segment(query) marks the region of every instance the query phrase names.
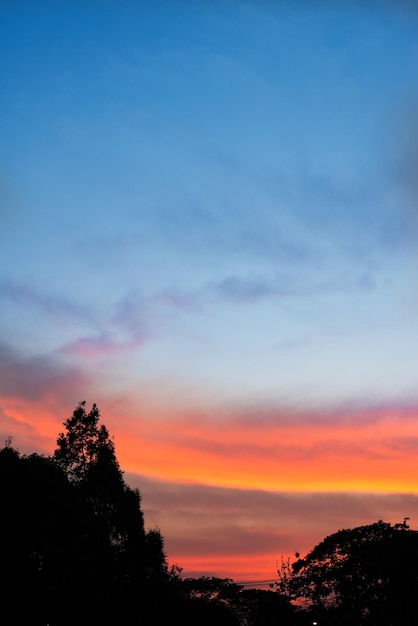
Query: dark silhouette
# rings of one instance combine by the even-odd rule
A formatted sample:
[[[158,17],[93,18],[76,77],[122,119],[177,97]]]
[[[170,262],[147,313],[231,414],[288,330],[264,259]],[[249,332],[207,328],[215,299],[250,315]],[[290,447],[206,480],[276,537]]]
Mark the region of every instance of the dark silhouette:
[[[193,626],[197,624],[204,626],[211,626],[216,623],[222,626],[239,626],[241,622],[236,610],[236,598],[242,588],[230,579],[224,579],[213,577],[203,577],[199,578],[188,578],[181,580],[178,588],[177,609],[176,614],[180,622],[187,626]]]
[[[115,455],[114,446],[105,427],[99,424],[99,413],[96,406],[87,414],[84,401],[78,405],[70,419],[65,422],[66,432],[59,435],[53,458],[36,455],[22,456],[8,444],[0,452],[0,480],[3,513],[0,518],[0,531],[2,540],[0,587],[8,601],[6,605],[7,623],[59,626],[64,625],[119,625],[137,614],[136,624],[155,623],[150,616],[158,611],[171,577],[165,556],[163,539],[158,530],[145,531],[139,491],[126,486]]]
[[[88,526],[85,508],[65,476],[50,459],[35,454],[24,457],[7,445],[0,452],[0,489],[2,501],[2,512],[0,518],[1,553],[0,586],[2,597],[2,620],[7,624],[70,624],[72,608],[76,603],[81,612],[89,613],[88,607],[91,599],[97,595],[96,563],[92,556],[93,549],[85,532]]]
[[[297,621],[298,616],[295,609],[286,597],[282,596],[276,592],[270,590],[258,589],[242,589],[240,601],[241,613],[245,619],[245,623],[260,626],[276,626],[281,624],[291,626],[301,622]]]
[[[184,626],[200,625],[235,626],[311,626],[314,622],[321,626],[416,626],[416,599],[418,595],[418,532],[410,529],[406,521],[393,525],[380,521],[370,525],[340,531],[327,537],[302,559],[296,554],[297,562],[282,561],[275,590],[247,589],[227,578],[182,578],[180,567],[168,567],[162,535],[158,529],[145,530],[140,492],[126,485],[116,457],[114,445],[95,405],[88,411],[82,401],[64,424],[65,431],[58,436],[56,449],[52,457],[35,454],[21,455],[8,441],[0,451],[0,487],[2,499],[0,518],[0,588],[2,596],[1,624],[5,626],[122,626],[126,625],[153,626],[179,622]]]
[[[286,598],[273,591],[258,589],[245,589],[243,585],[239,585],[227,578],[223,579],[214,577],[202,577],[200,578],[187,578],[182,581],[180,589],[182,594],[188,601],[185,605],[186,610],[182,617],[182,623],[188,624],[227,624],[231,626],[247,625],[252,626],[276,626],[280,624],[292,625],[296,624],[295,609]]]
[[[318,624],[380,626],[413,626],[417,624],[418,570],[418,532],[409,528],[404,518],[403,523],[393,525],[380,521],[370,525],[341,530],[327,537],[312,550],[305,558],[299,559],[293,564],[293,575],[290,581],[286,580],[286,591],[292,588],[293,599],[304,600],[317,619]]]
[[[57,441],[57,448],[54,453],[54,460],[58,466],[62,468],[71,482],[78,484],[84,483],[90,479],[92,471],[99,466],[101,470],[107,465],[107,469],[112,468],[112,472],[120,483],[122,476],[118,463],[116,459],[114,445],[105,426],[99,423],[100,415],[97,405],[93,404],[90,412],[86,413],[86,404],[83,400],[75,409],[72,416],[63,423],[67,432],[59,434]]]

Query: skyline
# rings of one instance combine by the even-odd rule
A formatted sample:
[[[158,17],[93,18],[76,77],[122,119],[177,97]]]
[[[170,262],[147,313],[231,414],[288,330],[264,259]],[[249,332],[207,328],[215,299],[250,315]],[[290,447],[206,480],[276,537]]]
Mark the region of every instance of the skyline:
[[[416,360],[418,344],[417,303],[418,234],[417,229],[418,119],[416,78],[418,14],[410,2],[293,2],[158,2],[152,3],[4,3],[1,13],[2,88],[0,198],[0,436],[24,452],[52,453],[58,433],[78,402],[96,403],[115,442],[117,457],[129,483],[141,490],[146,525],[162,529],[169,562],[184,568],[184,575],[218,575],[240,580],[273,579],[279,559],[308,551],[325,536],[343,527],[408,518],[418,528],[418,402]]]

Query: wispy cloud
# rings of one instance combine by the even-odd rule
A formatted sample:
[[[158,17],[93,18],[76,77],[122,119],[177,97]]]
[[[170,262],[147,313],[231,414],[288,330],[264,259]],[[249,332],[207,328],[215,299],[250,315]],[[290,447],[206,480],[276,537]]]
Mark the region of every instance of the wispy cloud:
[[[142,472],[165,480],[175,475],[182,482],[197,482],[203,484],[217,484],[225,487],[260,488],[295,491],[314,490],[336,490],[389,492],[398,490],[415,491],[415,479],[409,470],[416,454],[415,445],[405,446],[405,440],[416,441],[418,437],[417,415],[418,406],[389,406],[377,408],[364,406],[353,410],[288,409],[279,407],[267,413],[262,405],[242,412],[239,407],[212,407],[200,412],[173,410],[168,397],[163,407],[157,410],[149,408],[142,411],[142,416],[136,420],[138,431],[138,443],[134,444],[125,431],[119,430],[120,447],[126,469],[131,472],[140,467]]]
[[[152,300],[156,305],[191,313],[202,311],[202,303],[200,298],[198,292],[177,290],[170,288],[157,293],[155,295]]]
[[[244,278],[236,276],[228,276],[213,286],[213,291],[222,298],[235,301],[253,301],[274,296],[285,297],[292,294],[292,286],[289,278],[283,278],[279,280],[272,281],[262,277],[250,277]]]
[[[320,282],[301,280],[299,276],[283,275],[278,277],[258,276],[246,276],[230,275],[207,287],[208,291],[213,293],[222,299],[237,302],[254,302],[262,299],[299,297],[343,292],[345,293],[371,291],[374,287],[374,281],[372,275],[366,272],[362,272],[348,278],[344,276],[332,278]]]
[[[28,356],[3,343],[0,346],[0,438],[13,437],[13,445],[23,452],[40,452],[51,454],[57,435],[62,430],[62,423],[70,414],[79,401],[97,393],[97,376],[80,366],[70,366],[57,355],[42,355]]]
[[[40,451],[49,452],[48,447],[51,443],[50,437],[45,437],[41,434],[36,426],[31,421],[34,415],[33,411],[34,407],[29,412],[26,416],[22,418],[19,412],[16,412],[14,407],[6,400],[0,397],[0,447],[2,447],[7,440],[11,439],[11,445],[17,448],[21,453],[30,454],[35,451],[42,452]]]
[[[0,300],[11,302],[19,306],[37,309],[53,317],[68,320],[73,320],[92,321],[92,317],[88,309],[71,301],[67,298],[38,289],[23,283],[18,283],[11,280],[0,280]]]
[[[248,569],[260,569],[264,577],[269,570],[273,579],[276,563],[282,557],[294,559],[295,550],[305,553],[326,536],[342,528],[371,523],[380,519],[395,522],[400,521],[406,516],[410,517],[415,527],[418,519],[418,495],[397,493],[379,495],[374,493],[289,493],[273,491],[224,488],[152,480],[144,476],[128,474],[126,479],[141,490],[146,522],[151,525],[158,523],[165,537],[170,560],[176,562],[185,568],[184,575],[219,575],[236,577],[236,571],[243,572],[243,562],[248,561]]]
[[[88,380],[92,381],[92,376],[78,367],[70,366],[62,361],[57,356],[45,355],[26,356],[3,342],[0,346],[0,396],[22,398],[26,400],[37,400],[48,397],[52,394],[64,401],[78,397],[78,390],[82,388]]]
[[[94,337],[83,337],[60,348],[58,352],[64,354],[83,358],[84,359],[93,359],[110,358],[134,350],[141,346],[141,339],[135,338],[124,341],[116,341],[105,335]]]

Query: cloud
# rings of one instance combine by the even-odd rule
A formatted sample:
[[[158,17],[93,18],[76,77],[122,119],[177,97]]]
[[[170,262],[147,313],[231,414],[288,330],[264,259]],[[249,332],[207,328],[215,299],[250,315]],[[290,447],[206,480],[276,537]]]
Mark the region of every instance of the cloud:
[[[165,307],[176,309],[187,312],[192,312],[201,311],[202,309],[197,292],[189,292],[177,291],[173,289],[166,289],[156,294],[151,300],[156,304]]]
[[[415,442],[418,438],[418,405],[344,408],[334,409],[287,408],[278,406],[267,411],[264,405],[243,409],[238,406],[214,406],[200,412],[173,407],[168,396],[156,410],[143,409],[140,417],[136,419],[137,437],[134,442],[127,432],[119,430],[121,459],[126,471],[133,472],[140,468],[143,474],[165,480],[175,475],[179,482],[194,482],[225,487],[260,488],[301,492],[305,490],[322,491],[336,490],[389,492],[399,490],[414,491],[416,478],[409,469],[416,456],[415,444],[406,445],[404,441]]]
[[[418,525],[418,496],[414,494],[393,493],[389,494],[361,493],[292,493],[257,490],[222,488],[189,484],[177,484],[173,481],[156,481],[140,475],[126,474],[127,482],[141,490],[145,520],[148,525],[158,524],[165,538],[169,559],[185,568],[184,574],[231,576],[235,576],[234,566],[241,573],[246,560],[248,569],[259,566],[265,567],[263,575],[274,576],[276,561],[280,561],[281,556],[293,558],[296,550],[304,554],[326,536],[340,529],[371,523],[380,519],[396,523],[409,515],[412,527]],[[195,570],[197,562],[203,569],[199,571]]]
[[[313,279],[301,280],[300,275],[290,273],[277,275],[261,274],[229,274],[215,280],[202,284],[200,288],[190,289],[186,291],[173,287],[158,291],[147,299],[137,299],[130,296],[118,303],[118,312],[111,318],[111,323],[135,334],[145,332],[151,317],[155,316],[153,327],[161,326],[166,317],[167,312],[172,314],[173,310],[188,314],[201,313],[217,302],[237,304],[255,303],[263,300],[296,298],[326,295],[337,293],[364,293],[375,289],[376,283],[372,273],[368,271],[352,272],[347,275],[343,272],[338,276],[321,281]]]
[[[49,396],[53,393],[64,401],[78,396],[78,391],[88,382],[92,383],[92,377],[81,369],[69,366],[61,361],[57,356],[45,355],[26,356],[4,343],[0,343],[0,396],[5,397],[13,397],[28,400],[37,400]]]
[[[116,341],[105,335],[94,337],[83,337],[60,348],[59,352],[68,355],[90,359],[109,358],[138,348],[142,342],[139,338],[122,341]]]
[[[49,296],[27,286],[19,285],[9,282],[3,282],[0,286],[0,294],[22,306],[35,307],[55,318],[61,318],[79,320],[86,322],[90,332],[83,336],[77,336],[55,350],[56,355],[62,355],[91,360],[113,357],[139,348],[154,332],[150,330],[152,314],[150,303],[136,297],[129,295],[116,302],[113,307],[116,312],[100,322],[94,319],[87,309],[72,303],[63,298]],[[74,331],[79,333],[79,328]]]
[[[51,454],[63,423],[80,399],[98,403],[103,421],[114,436],[118,458],[128,483],[140,489],[147,527],[161,527],[170,562],[179,564],[187,575],[251,576],[274,577],[276,562],[283,555],[292,557],[295,551],[306,552],[325,536],[343,527],[350,527],[383,519],[396,522],[407,516],[418,519],[418,500],[414,467],[418,439],[417,408],[415,404],[376,406],[363,404],[311,409],[303,406],[266,403],[247,405],[209,405],[203,410],[192,410],[168,394],[155,403],[159,387],[133,390],[117,395],[92,370],[69,367],[62,355],[28,357],[3,344],[0,350],[0,437],[14,436],[13,444],[24,452],[41,451]]]
[[[86,359],[92,359],[109,358],[138,349],[148,342],[159,338],[167,324],[166,320],[167,314],[172,314],[172,309],[188,312],[197,310],[193,297],[167,290],[158,292],[145,298],[131,292],[114,304],[114,312],[102,325],[89,335],[77,338],[59,349],[60,353]]]
[[[12,415],[8,413],[9,409],[0,407],[0,448],[10,437],[12,446],[17,448],[21,453],[26,454],[32,453],[36,450],[47,450],[50,443],[49,439],[42,436],[38,431],[35,425],[31,424],[29,419],[33,417],[32,412],[26,416],[26,420]],[[3,404],[3,399],[0,397],[0,403]],[[6,406],[9,403],[5,402]]]
[[[288,275],[282,275],[278,277],[256,276],[243,276],[231,275],[207,286],[207,291],[214,294],[224,300],[236,302],[253,302],[268,298],[284,298],[327,294],[337,292],[360,292],[369,291],[375,287],[374,280],[369,272],[362,272],[348,278],[343,275],[320,282],[301,282],[299,277]]]
[[[80,400],[99,397],[96,374],[83,369],[80,365],[71,367],[57,355],[42,355],[28,356],[1,342],[0,347],[0,437],[4,439],[10,435],[13,439],[13,445],[23,452],[35,452],[51,453],[58,433],[62,430],[62,422],[68,418]]]
[[[188,312],[197,310],[196,298],[169,289],[159,291],[144,298],[132,291],[109,306],[111,314],[100,312],[102,319],[94,313],[91,306],[77,304],[67,298],[54,295],[26,284],[4,279],[0,284],[0,302],[11,303],[21,308],[30,318],[34,311],[39,312],[49,331],[51,318],[58,323],[61,332],[65,323],[65,331],[60,335],[66,338],[65,344],[55,348],[55,356],[69,356],[89,360],[93,360],[112,357],[138,349],[147,341],[159,337],[169,315],[175,310]],[[54,339],[58,332],[51,335]]]
[[[86,308],[76,305],[65,298],[54,295],[44,292],[26,284],[18,283],[11,280],[2,280],[0,283],[0,299],[6,300],[22,307],[35,308],[55,318],[60,318],[66,320],[74,320],[91,321],[91,317]]]
[[[276,281],[271,281],[262,277],[249,277],[244,278],[236,276],[227,276],[212,287],[213,291],[222,298],[235,301],[254,301],[262,298],[274,296],[285,297],[292,294],[292,290],[291,281],[285,277]]]

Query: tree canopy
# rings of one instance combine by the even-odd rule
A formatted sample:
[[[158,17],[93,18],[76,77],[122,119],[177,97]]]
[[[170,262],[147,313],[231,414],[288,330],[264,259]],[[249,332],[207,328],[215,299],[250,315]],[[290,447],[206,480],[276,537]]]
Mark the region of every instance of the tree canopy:
[[[99,423],[100,415],[97,405],[93,404],[90,411],[86,412],[86,401],[81,401],[75,409],[71,417],[64,422],[66,431],[59,434],[57,441],[57,447],[54,454],[54,460],[65,472],[70,480],[75,483],[79,483],[85,481],[96,466],[105,463],[113,468],[116,473],[121,472],[117,461],[113,442],[110,438],[106,426]]]
[[[65,626],[70,624],[116,626],[127,620],[133,611],[142,614],[141,623],[146,623],[147,608],[158,606],[170,580],[170,574],[164,550],[164,541],[158,529],[145,530],[140,492],[126,485],[116,457],[114,445],[105,426],[99,423],[99,411],[96,405],[86,412],[85,402],[80,402],[64,425],[66,430],[58,436],[57,449],[52,457],[35,455],[23,456],[8,443],[0,452],[0,476],[4,513],[0,518],[0,533],[8,542],[2,549],[2,569],[0,583],[10,602],[10,624],[30,623],[36,625]]]
[[[392,525],[381,521],[372,524],[351,529],[343,529],[327,537],[321,542],[304,558],[300,558],[293,564],[292,591],[295,599],[307,601],[320,614],[327,613],[329,621],[334,614],[334,620],[327,623],[393,626],[411,626],[416,623],[416,599],[418,592],[418,532],[410,529],[405,518],[404,522]]]
[[[248,589],[228,578],[181,578],[179,567],[169,568],[164,548],[164,540],[158,528],[145,530],[140,491],[126,485],[116,457],[114,444],[95,404],[87,411],[85,402],[80,402],[58,436],[56,450],[51,457],[36,454],[22,455],[7,442],[0,452],[0,489],[2,496],[2,513],[0,517],[0,587],[3,593],[2,620],[7,626],[29,623],[34,626],[118,626],[125,623],[153,626],[179,620],[184,626],[216,624],[220,626],[310,626],[316,622],[321,626],[415,626],[418,589],[418,532],[409,528],[406,518],[398,525],[382,522],[341,530],[325,538],[304,557],[293,562],[282,561],[276,590]]]

